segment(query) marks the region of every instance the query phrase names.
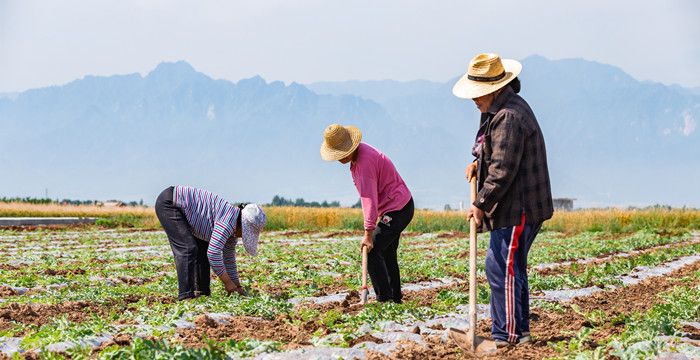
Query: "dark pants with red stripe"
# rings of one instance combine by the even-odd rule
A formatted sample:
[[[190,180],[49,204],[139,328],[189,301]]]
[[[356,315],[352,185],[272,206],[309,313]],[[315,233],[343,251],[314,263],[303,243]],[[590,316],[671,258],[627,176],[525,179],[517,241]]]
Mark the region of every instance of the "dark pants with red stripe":
[[[529,332],[529,293],[527,271],[527,258],[529,250],[542,224],[528,224],[523,213],[520,225],[493,230],[490,235],[490,244],[486,257],[486,274],[491,290],[490,306],[492,321],[492,337],[496,340],[501,340],[516,343],[523,332]]]

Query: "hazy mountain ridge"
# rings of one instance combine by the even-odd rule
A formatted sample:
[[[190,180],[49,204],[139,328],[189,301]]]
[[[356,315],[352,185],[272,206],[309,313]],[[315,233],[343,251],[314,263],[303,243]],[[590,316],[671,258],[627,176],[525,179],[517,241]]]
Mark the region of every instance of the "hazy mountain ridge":
[[[694,188],[692,178],[700,178],[700,145],[697,125],[700,118],[700,98],[690,90],[676,85],[666,86],[658,83],[637,81],[617,67],[579,59],[549,60],[539,56],[532,56],[523,60],[522,85],[521,95],[529,102],[538,118],[546,139],[555,195],[575,197],[590,205],[667,203],[700,205],[700,197],[694,190],[689,197],[687,191]],[[431,83],[422,90],[404,82],[370,81],[309,84],[309,88],[318,92],[338,94],[347,93],[369,99],[380,89],[391,92],[417,94],[401,97],[381,97],[375,98],[395,120],[409,124],[440,125],[464,136],[464,141],[470,141],[475,133],[478,116],[471,101],[456,99],[450,92],[458,77],[444,83]]]
[[[5,176],[0,177],[0,195],[34,195],[46,188],[62,197],[149,199],[165,186],[178,183],[205,186],[234,200],[268,201],[276,194],[313,200],[340,200],[349,205],[357,199],[347,168],[321,161],[318,152],[324,127],[334,121],[361,126],[366,141],[380,148],[392,158],[414,193],[418,207],[440,207],[447,202],[455,205],[467,196],[462,170],[471,157],[469,151],[479,116],[472,102],[451,96],[453,80],[443,83],[420,80],[407,82],[379,81],[326,82],[307,85],[267,82],[259,76],[234,82],[213,79],[182,62],[162,63],[146,76],[132,74],[104,77],[88,76],[64,85],[26,91],[13,97],[0,97],[0,127],[6,135],[0,146],[0,158]],[[637,81],[618,68],[578,59],[552,61],[535,55],[523,60],[522,93],[537,115],[546,137],[555,196],[577,197],[583,205],[635,204],[659,203],[700,206],[700,195],[690,190],[700,175],[697,121],[700,117],[700,99],[691,89]]]
[[[148,201],[160,188],[177,182],[209,187],[232,198],[267,201],[274,195],[303,196],[308,199],[338,199],[354,202],[352,183],[344,170],[320,160],[318,151],[324,126],[334,121],[353,122],[367,131],[367,140],[393,126],[381,106],[371,101],[351,96],[318,95],[297,83],[267,82],[259,76],[233,83],[225,80],[215,80],[195,71],[185,62],[162,64],[146,76],[135,74],[100,77],[88,76],[65,85],[26,91],[13,100],[0,98],[0,126],[7,138],[0,146],[0,159],[8,173],[0,179],[0,190],[9,194],[32,194],[46,187],[63,197],[84,198],[118,197],[131,199],[144,197]],[[329,193],[317,189],[335,181],[346,183]]]

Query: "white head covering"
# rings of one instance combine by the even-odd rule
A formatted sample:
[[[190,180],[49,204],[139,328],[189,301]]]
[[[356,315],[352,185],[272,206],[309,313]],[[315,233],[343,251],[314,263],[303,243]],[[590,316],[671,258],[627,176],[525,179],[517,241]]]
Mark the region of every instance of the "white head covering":
[[[256,204],[247,204],[241,211],[242,236],[242,240],[244,247],[249,254],[253,256],[257,255],[257,249],[259,236],[266,222],[266,216],[262,208]]]

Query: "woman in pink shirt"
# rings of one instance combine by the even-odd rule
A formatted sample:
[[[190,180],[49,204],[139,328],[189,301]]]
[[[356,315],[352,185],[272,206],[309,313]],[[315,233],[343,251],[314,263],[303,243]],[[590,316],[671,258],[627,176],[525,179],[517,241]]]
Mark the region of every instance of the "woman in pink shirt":
[[[343,164],[349,163],[353,180],[360,196],[364,217],[364,235],[361,245],[368,248],[368,270],[378,302],[393,301],[400,304],[402,297],[399,267],[397,259],[397,251],[401,233],[411,221],[414,213],[414,206],[411,193],[389,158],[373,147],[361,142],[362,133],[357,127],[332,124],[325,129],[323,142],[320,151],[322,159],[329,161],[339,161]]]

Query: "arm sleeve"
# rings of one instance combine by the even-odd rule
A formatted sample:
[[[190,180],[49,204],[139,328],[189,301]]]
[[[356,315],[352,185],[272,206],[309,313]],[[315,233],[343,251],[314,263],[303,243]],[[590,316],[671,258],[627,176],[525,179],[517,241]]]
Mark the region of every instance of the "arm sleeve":
[[[374,177],[364,176],[359,179],[357,187],[360,196],[364,217],[364,230],[375,230],[378,214],[378,194],[377,181]]]
[[[236,261],[235,250],[235,246],[237,241],[235,238],[225,243],[223,254],[224,256],[224,263],[226,271],[233,282],[237,284],[240,282],[237,270]]]
[[[214,225],[207,252],[207,256],[211,266],[217,276],[220,276],[226,269],[224,265],[224,249],[228,239],[232,233],[232,229],[218,220]]]
[[[491,133],[491,146],[492,150],[491,159],[483,186],[479,192],[473,205],[484,211],[490,212],[510,186],[518,171],[524,146],[524,132],[517,118],[513,114],[507,113],[503,116],[494,118]]]

